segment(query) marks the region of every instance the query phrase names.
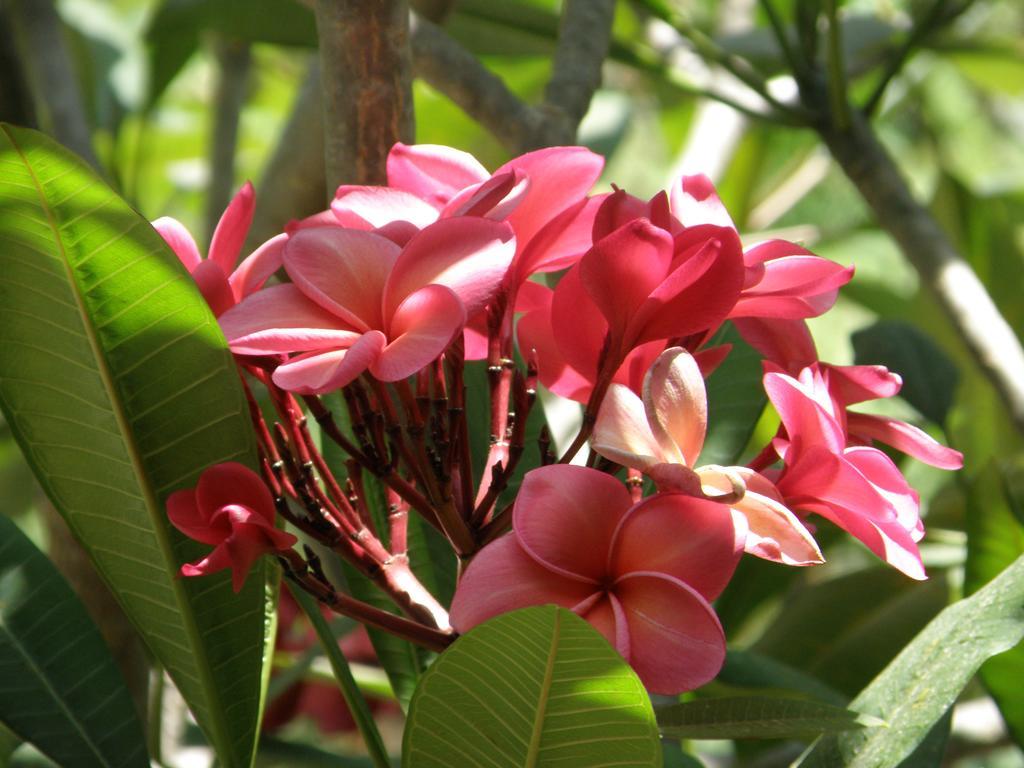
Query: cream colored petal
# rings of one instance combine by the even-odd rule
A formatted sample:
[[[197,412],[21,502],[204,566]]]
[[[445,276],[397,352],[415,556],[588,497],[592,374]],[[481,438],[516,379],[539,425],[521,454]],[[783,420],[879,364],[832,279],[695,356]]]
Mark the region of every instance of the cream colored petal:
[[[693,467],[703,446],[707,424],[707,401],[705,385],[698,366],[690,353],[678,346],[666,350],[657,358],[644,380],[643,400],[651,430],[662,449],[662,454],[677,453],[676,459],[667,459]]]
[[[746,552],[765,559],[790,565],[811,565],[825,562],[820,550],[810,533],[797,517],[784,504],[775,486],[761,475],[745,467],[703,467],[698,469],[705,494],[709,497],[733,493],[735,484],[731,476],[741,478],[747,489],[741,499],[730,503],[731,508],[745,517],[749,528],[745,548]]]
[[[662,450],[650,429],[641,399],[628,387],[618,384],[612,384],[600,408],[592,439],[592,448],[602,456],[622,465],[644,471],[657,464],[674,459],[662,457]]]

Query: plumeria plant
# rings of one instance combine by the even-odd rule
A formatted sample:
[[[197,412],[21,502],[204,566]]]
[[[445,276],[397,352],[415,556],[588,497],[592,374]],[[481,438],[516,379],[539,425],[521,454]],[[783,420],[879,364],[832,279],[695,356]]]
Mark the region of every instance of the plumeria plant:
[[[956,470],[963,457],[911,424],[849,408],[899,393],[901,378],[881,365],[839,366],[819,360],[806,321],[827,312],[854,271],[780,239],[745,244],[707,177],[685,176],[646,202],[619,188],[595,193],[603,158],[583,147],[553,147],[521,155],[490,173],[469,154],[446,146],[396,144],[388,155],[386,186],[340,186],[328,210],[295,222],[239,261],[256,200],[248,182],[224,211],[205,260],[185,226],[170,218],[140,224],[154,250],[174,254],[152,294],[171,284],[210,323],[202,346],[228,351],[215,393],[200,378],[187,388],[215,403],[156,455],[199,432],[216,443],[227,419],[244,439],[226,460],[192,457],[155,491],[153,530],[176,572],[165,585],[205,641],[216,628],[201,626],[255,602],[283,576],[288,617],[280,647],[303,648],[291,629],[298,605],[325,646],[344,696],[296,690],[272,719],[323,706],[349,709],[375,764],[388,765],[387,751],[343,654],[328,623],[333,615],[361,624],[407,716],[402,760],[407,765],[484,764],[491,741],[507,764],[534,764],[538,748],[580,765],[656,765],[661,761],[656,716],[664,736],[688,736],[689,705],[666,703],[715,679],[726,663],[728,638],[714,607],[745,557],[770,561],[777,568],[828,568],[819,534],[840,528],[908,579],[927,579],[918,544],[924,534],[917,495],[891,456],[897,451],[938,468]],[[193,670],[169,651],[158,618],[125,600],[219,752],[236,760],[247,752],[224,741],[224,704],[188,687]],[[755,705],[778,719],[797,712],[793,728],[835,732],[872,726],[870,719],[824,700],[740,699],[708,725]],[[164,391],[153,405],[144,389],[160,377],[120,385],[122,417],[137,423],[180,397]],[[233,684],[252,693],[263,654],[241,648],[225,658],[202,644],[198,669],[216,676],[218,664],[251,665]],[[555,441],[543,407],[552,399],[578,403],[576,432]],[[728,398],[737,355],[749,371],[740,394],[760,398],[753,412]],[[189,340],[192,332],[163,330],[169,340],[136,336],[155,355]],[[102,346],[104,328],[146,300],[147,293],[85,329]],[[148,327],[158,329],[178,312],[161,297]],[[98,265],[92,279],[100,286],[125,267]],[[154,455],[140,443],[127,454],[148,467]],[[9,143],[18,149],[36,138],[8,128]],[[707,451],[719,418],[733,429]],[[67,489],[51,474],[49,491],[60,504]],[[86,301],[103,301],[87,284],[76,283]],[[47,197],[60,178],[39,186]]]

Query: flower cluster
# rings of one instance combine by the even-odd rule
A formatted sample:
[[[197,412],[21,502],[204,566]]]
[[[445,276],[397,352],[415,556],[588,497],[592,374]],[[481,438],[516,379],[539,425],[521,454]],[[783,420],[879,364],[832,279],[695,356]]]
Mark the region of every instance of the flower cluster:
[[[188,535],[217,547],[201,564],[182,568],[186,575],[231,567],[237,588],[256,555],[280,554],[288,576],[333,608],[436,648],[499,612],[550,602],[570,608],[593,624],[634,668],[651,691],[673,693],[701,685],[718,673],[726,643],[711,603],[727,585],[742,552],[788,565],[807,566],[824,561],[807,516],[817,515],[848,531],[881,558],[913,578],[925,578],[917,543],[923,534],[916,494],[876,440],[941,468],[958,468],[962,457],[910,424],[847,410],[852,404],[897,394],[900,377],[879,366],[835,366],[819,361],[805,321],[828,310],[853,271],[780,239],[745,246],[709,180],[691,175],[646,201],[622,191],[589,195],[602,169],[602,158],[581,147],[559,147],[525,154],[490,173],[468,154],[444,147],[398,145],[389,156],[387,187],[341,186],[328,210],[292,224],[233,269],[252,215],[252,188],[247,184],[226,211],[204,262],[182,225],[164,218],[156,226],[198,282],[247,378],[266,387],[280,421],[270,430],[250,392],[262,463],[261,494],[236,464],[209,469],[196,492],[178,492],[168,502],[172,521]],[[731,351],[710,341],[727,322],[764,358],[764,389],[782,424],[771,441],[744,467],[700,464],[709,419],[704,379]],[[569,449],[556,460],[543,439],[541,466],[525,474],[514,500],[506,492],[525,449],[526,424],[538,382],[584,406],[583,426]],[[406,553],[406,520],[414,512],[448,538],[465,567],[449,615],[412,575]],[[275,508],[297,528],[347,559],[393,598],[406,618],[385,614],[336,591],[316,560],[291,551],[292,538],[273,527]],[[465,365],[486,359],[490,399],[490,450],[474,476],[466,416]],[[300,400],[348,459],[330,468],[309,434]],[[366,483],[385,489],[387,531],[370,511]],[[587,468],[569,464],[589,440],[595,455]],[[343,407],[347,430],[337,426],[330,403]],[[644,475],[657,490],[644,498]],[[280,282],[262,286],[279,269]]]

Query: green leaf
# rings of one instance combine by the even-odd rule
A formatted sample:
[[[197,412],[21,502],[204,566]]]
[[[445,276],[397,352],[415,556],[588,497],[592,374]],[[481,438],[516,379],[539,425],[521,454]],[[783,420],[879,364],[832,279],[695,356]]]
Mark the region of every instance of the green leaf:
[[[785,689],[796,691],[829,704],[839,707],[845,706],[847,702],[846,697],[815,678],[801,671],[762,654],[747,650],[729,650],[723,667],[716,678],[716,682],[751,689]]]
[[[839,765],[852,768],[898,764],[922,742],[986,659],[1014,647],[1024,636],[1024,559],[1023,555],[978,592],[946,609],[923,630],[873,682],[850,703],[853,709],[882,718],[888,727],[822,738],[800,764],[802,768]]]
[[[817,584],[801,586],[788,595],[777,618],[752,649],[806,672],[841,692],[852,696],[871,680],[947,603],[947,588],[942,578],[916,583],[890,568],[872,568]]]
[[[663,760],[651,703],[639,679],[599,633],[570,611],[553,606],[537,606],[501,615],[471,630],[452,645],[424,675],[410,706],[403,744],[403,765],[407,768],[447,768],[456,764],[516,768],[544,766],[606,766],[659,768]]]
[[[992,462],[971,484],[967,502],[967,526],[968,542],[964,589],[969,594],[978,590],[1024,553],[1024,522],[1015,501],[1008,479],[996,464]],[[1019,745],[1024,745],[1024,690],[1019,682],[1024,679],[1024,646],[1018,646],[985,662],[980,671],[982,681],[998,705],[1009,730]]]
[[[726,323],[708,345],[731,344],[733,350],[707,380],[708,408],[708,431],[699,460],[700,465],[712,464],[734,465],[748,442],[767,400],[762,384],[763,374],[760,355],[741,338],[732,323]]]
[[[7,518],[0,516],[0,711],[0,720],[23,740],[31,743],[63,766],[148,766],[148,757],[142,728],[126,685],[96,627],[75,594],[42,552]]]
[[[681,703],[658,709],[656,713],[661,733],[666,737],[684,739],[789,738],[812,737],[818,733],[850,730],[878,724],[872,720],[860,717],[856,712],[817,701],[791,697],[741,696],[698,700]]]
[[[264,565],[256,568],[241,593],[233,594],[227,572],[202,579],[180,579],[179,566],[208,554],[209,548],[186,539],[168,524],[163,502],[172,491],[194,484],[203,468],[229,459],[254,464],[254,442],[234,364],[215,320],[189,276],[159,235],[76,157],[39,133],[2,125],[0,137],[0,406],[35,474],[161,664],[167,669],[225,766],[250,765],[260,710],[267,610]]]
[[[956,366],[928,335],[909,323],[889,320],[877,323],[852,335],[856,363],[864,365],[880,364],[899,374],[904,379],[900,396],[935,424],[943,424],[954,399],[959,376]]]

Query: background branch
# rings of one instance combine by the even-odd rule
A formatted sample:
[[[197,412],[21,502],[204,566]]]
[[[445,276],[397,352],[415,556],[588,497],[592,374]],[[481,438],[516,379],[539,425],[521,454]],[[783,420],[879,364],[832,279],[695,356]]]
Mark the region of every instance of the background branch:
[[[331,197],[339,183],[386,184],[386,156],[396,141],[411,142],[415,139],[411,80],[411,57],[409,49],[408,4],[402,0],[380,0],[370,3],[353,0],[317,0],[315,6],[322,76],[327,192]]]
[[[601,70],[609,49],[615,6],[615,0],[566,0],[560,23],[558,41],[554,57],[552,76],[545,91],[544,108],[549,116],[548,130],[543,138],[546,145],[571,144],[575,142],[578,127],[589,107],[593,95],[601,83]]]
[[[842,130],[829,124],[818,129],[836,160],[856,186],[882,226],[894,238],[935,296],[980,367],[996,388],[1018,430],[1024,433],[1024,351],[1019,340],[970,266],[957,251],[929,212],[915,200],[892,160],[878,141],[864,117],[852,110],[848,129]]]

